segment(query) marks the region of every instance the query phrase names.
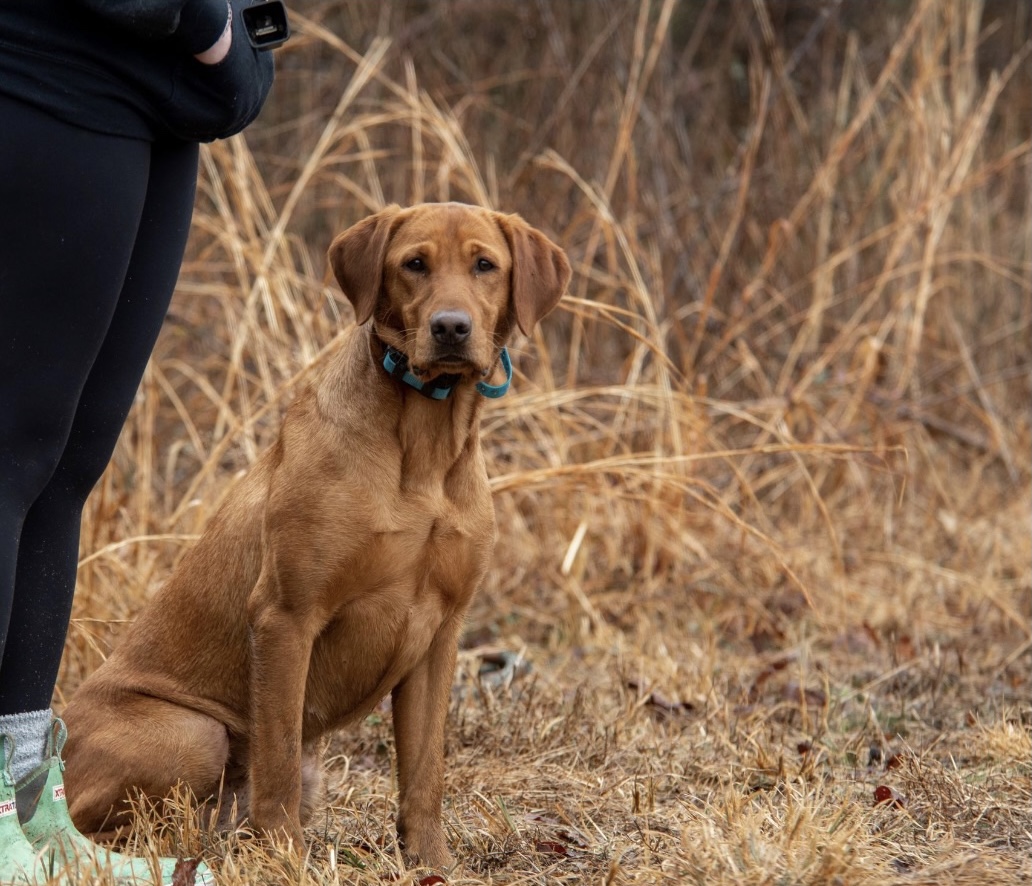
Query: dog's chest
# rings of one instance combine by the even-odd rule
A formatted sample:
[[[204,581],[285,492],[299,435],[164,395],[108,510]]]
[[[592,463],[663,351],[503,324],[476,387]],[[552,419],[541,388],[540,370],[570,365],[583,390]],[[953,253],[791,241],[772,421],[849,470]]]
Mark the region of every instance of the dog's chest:
[[[464,606],[475,589],[487,565],[494,538],[493,512],[461,507],[439,496],[423,502],[417,496],[409,496],[407,502],[400,503],[384,528],[370,532],[368,541],[369,565],[365,573],[376,587],[385,588],[393,587],[413,600],[428,596],[439,598],[443,606]]]
[[[306,695],[306,733],[342,724],[368,711],[424,658],[446,621],[460,617],[486,572],[494,539],[494,520],[489,498],[472,509],[467,501],[457,507],[442,496],[423,497],[410,492],[402,503],[393,501],[371,513],[353,555],[335,576],[340,603],[333,621],[323,630],[314,646]]]

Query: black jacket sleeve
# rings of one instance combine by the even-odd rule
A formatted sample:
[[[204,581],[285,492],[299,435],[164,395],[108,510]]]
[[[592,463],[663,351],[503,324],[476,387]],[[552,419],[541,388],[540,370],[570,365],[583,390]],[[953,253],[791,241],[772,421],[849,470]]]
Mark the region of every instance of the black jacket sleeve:
[[[247,0],[83,0],[77,0],[81,5],[142,41],[162,42],[182,50],[183,56],[175,77],[176,89],[160,110],[164,123],[180,138],[205,141],[225,137],[241,130],[257,115],[270,89],[273,77],[273,63],[269,53],[259,53],[251,47],[243,28],[240,12]],[[232,17],[233,39],[227,58],[215,65],[206,65],[191,57],[210,48],[218,39]]]
[[[197,54],[211,47],[223,32],[229,13],[228,3],[224,0],[78,0],[80,5],[105,19],[145,40],[157,40],[172,38],[189,54]]]
[[[230,51],[224,60],[214,65],[203,64],[190,55],[185,55],[176,74],[174,92],[164,109],[165,122],[179,137],[204,141],[226,137],[240,131],[257,116],[271,88],[274,72],[272,53],[257,50],[250,45],[240,12],[251,0],[231,0],[233,37]]]

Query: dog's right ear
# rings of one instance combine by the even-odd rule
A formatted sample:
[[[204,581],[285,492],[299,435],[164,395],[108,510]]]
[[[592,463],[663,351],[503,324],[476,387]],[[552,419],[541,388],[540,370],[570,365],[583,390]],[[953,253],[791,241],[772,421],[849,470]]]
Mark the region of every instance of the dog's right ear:
[[[401,210],[398,205],[392,204],[349,228],[334,239],[328,252],[328,260],[342,291],[352,304],[358,325],[366,323],[372,316],[382,287],[383,265],[394,222]]]

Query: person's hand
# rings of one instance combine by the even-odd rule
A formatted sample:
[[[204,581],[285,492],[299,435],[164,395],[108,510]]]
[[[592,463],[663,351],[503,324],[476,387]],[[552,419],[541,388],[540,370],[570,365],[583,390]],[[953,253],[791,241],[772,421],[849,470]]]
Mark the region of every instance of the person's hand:
[[[229,51],[232,41],[232,8],[227,4],[228,12],[226,26],[217,41],[210,47],[201,53],[195,54],[195,58],[202,63],[209,65],[217,64],[225,58]]]

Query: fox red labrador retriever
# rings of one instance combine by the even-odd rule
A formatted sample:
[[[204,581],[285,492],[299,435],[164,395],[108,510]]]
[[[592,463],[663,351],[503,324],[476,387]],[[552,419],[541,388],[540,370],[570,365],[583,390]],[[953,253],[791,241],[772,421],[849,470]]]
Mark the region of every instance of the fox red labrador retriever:
[[[495,535],[494,515],[477,425],[484,398],[503,394],[512,371],[505,345],[517,325],[525,334],[558,303],[571,277],[565,252],[519,217],[456,203],[387,208],[350,228],[333,241],[328,260],[358,320],[317,382],[298,396],[285,415],[278,442],[256,462],[109,659],[83,683],[64,713],[68,728],[66,781],[73,819],[84,832],[109,836],[127,823],[132,791],[159,798],[181,781],[200,799],[220,796],[220,809],[233,806],[257,828],[303,847],[302,827],[321,797],[321,737],[368,714],[386,694],[391,693],[400,791],[397,830],[409,857],[439,867],[453,862],[440,821],[443,790],[443,735],[463,614],[490,564]]]

